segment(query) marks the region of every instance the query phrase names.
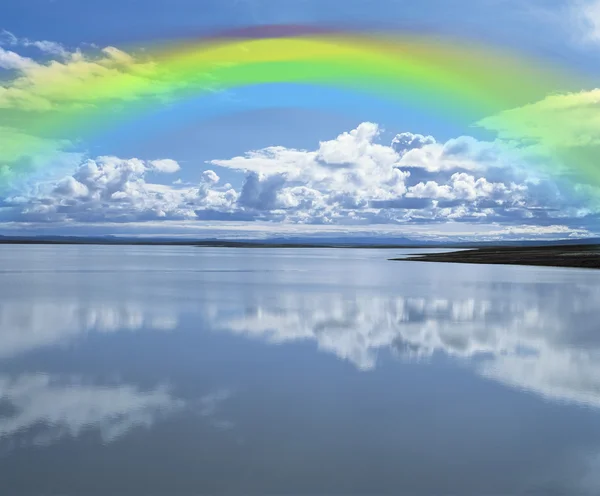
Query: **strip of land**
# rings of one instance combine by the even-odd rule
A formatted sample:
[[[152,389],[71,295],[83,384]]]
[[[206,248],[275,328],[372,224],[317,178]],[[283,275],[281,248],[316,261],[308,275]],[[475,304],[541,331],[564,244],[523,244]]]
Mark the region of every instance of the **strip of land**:
[[[451,243],[437,242],[421,243],[404,238],[373,239],[369,238],[353,239],[293,239],[272,238],[264,240],[228,240],[210,239],[140,238],[111,236],[93,237],[61,236],[0,236],[0,245],[78,245],[82,244],[97,245],[185,246],[235,248],[334,248],[410,249],[415,251],[414,255],[407,257],[390,259],[397,261],[441,262],[471,264],[493,264],[583,268],[600,269],[600,239],[572,240],[559,240],[547,241],[541,245],[534,241],[508,241],[495,246],[489,242],[463,242]],[[418,254],[418,250],[431,248],[461,250],[441,253]]]
[[[34,236],[12,236],[0,235],[0,245],[78,245],[82,244],[91,245],[123,245],[168,246],[222,247],[239,248],[343,248],[402,249],[453,249],[514,248],[539,247],[541,242],[530,240],[506,241],[499,242],[458,240],[454,242],[444,241],[419,241],[408,238],[396,237],[375,237],[301,238],[279,238],[275,237],[264,239],[238,239],[234,240],[220,239],[205,239],[154,237],[92,236],[66,236],[62,235]],[[584,240],[573,240],[565,239],[544,241],[542,246],[546,247],[595,246],[600,246],[600,238],[589,238]]]
[[[397,259],[390,259],[397,261],[437,262],[472,264],[526,265],[531,266],[565,267],[578,268],[600,269],[600,245],[568,245],[566,246],[509,247],[482,248],[442,253],[415,255],[407,258]]]
[[[30,238],[4,239],[0,238],[0,245],[99,245],[122,246],[185,246],[213,248],[328,248],[377,249],[411,249],[438,248],[438,246],[397,244],[386,244],[342,243],[338,242],[334,243],[286,242],[234,241],[221,241],[217,240],[203,241],[187,240],[183,241],[169,240],[146,240],[124,239],[67,238],[61,239],[42,239]]]

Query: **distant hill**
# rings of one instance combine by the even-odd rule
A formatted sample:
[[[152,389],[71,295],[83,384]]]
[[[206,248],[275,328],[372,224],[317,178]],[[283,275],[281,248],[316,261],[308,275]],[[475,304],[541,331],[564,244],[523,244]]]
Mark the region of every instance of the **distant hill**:
[[[173,237],[139,237],[99,236],[91,237],[69,236],[0,236],[0,244],[69,244],[120,245],[170,245],[212,247],[329,247],[348,248],[353,247],[378,248],[469,248],[503,246],[523,247],[528,246],[600,245],[600,238],[549,240],[489,241],[484,242],[462,241],[431,241],[415,240],[404,237],[387,237],[383,238],[363,237],[277,237],[259,240],[255,239],[222,240],[214,238],[206,239],[184,239]]]

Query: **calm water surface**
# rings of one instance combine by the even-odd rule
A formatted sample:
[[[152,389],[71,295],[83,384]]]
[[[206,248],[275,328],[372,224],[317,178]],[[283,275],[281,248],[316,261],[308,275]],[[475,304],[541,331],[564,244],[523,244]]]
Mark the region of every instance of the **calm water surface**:
[[[333,494],[445,496],[600,495],[600,271],[543,268],[391,262],[403,250],[251,249],[202,249],[186,247],[1,246],[0,251],[0,495],[90,495]]]

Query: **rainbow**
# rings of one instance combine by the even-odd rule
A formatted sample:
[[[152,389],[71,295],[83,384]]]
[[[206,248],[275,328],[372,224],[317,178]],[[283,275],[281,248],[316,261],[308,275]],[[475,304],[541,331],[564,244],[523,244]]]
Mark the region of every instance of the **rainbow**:
[[[223,113],[248,108],[248,101],[235,101],[236,92],[252,96],[248,90],[276,85],[291,89],[288,93],[262,91],[259,101],[252,101],[251,108],[275,106],[299,107],[311,104],[302,88],[313,88],[312,95],[337,93],[349,95],[344,104],[353,106],[353,98],[378,100],[389,105],[408,105],[448,120],[470,125],[483,118],[538,101],[551,93],[581,84],[565,71],[539,61],[488,47],[480,47],[454,40],[441,40],[413,34],[403,36],[282,27],[228,33],[208,38],[149,44],[141,51],[132,46],[128,53],[136,53],[134,58],[121,51],[106,52],[112,63],[73,62],[73,71],[67,76],[58,63],[31,69],[27,79],[17,80],[3,93],[15,92],[17,96],[0,111],[3,121],[17,123],[19,135],[4,139],[0,132],[0,165],[17,164],[18,158],[35,152],[48,153],[48,144],[43,140],[39,146],[32,137],[44,136],[85,143],[90,137],[138,122],[144,123],[154,114],[189,103],[199,121],[219,113],[218,99],[225,102]],[[319,106],[342,105],[339,100],[323,98],[312,101]]]

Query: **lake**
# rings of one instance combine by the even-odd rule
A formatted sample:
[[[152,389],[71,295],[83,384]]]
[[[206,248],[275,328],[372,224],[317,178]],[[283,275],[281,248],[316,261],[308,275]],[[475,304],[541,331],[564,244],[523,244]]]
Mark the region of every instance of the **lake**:
[[[571,269],[424,263],[387,260],[412,251],[368,249],[258,249],[110,246],[0,246],[0,495],[214,495],[219,494],[488,496],[523,495],[600,495],[600,272]]]

